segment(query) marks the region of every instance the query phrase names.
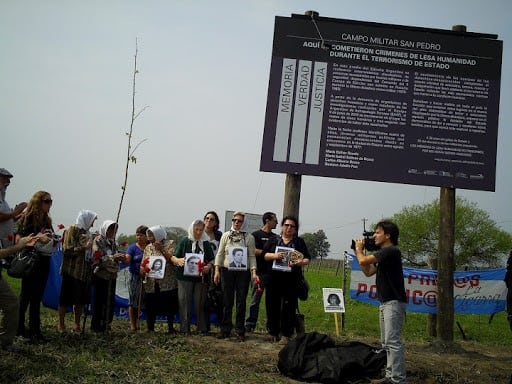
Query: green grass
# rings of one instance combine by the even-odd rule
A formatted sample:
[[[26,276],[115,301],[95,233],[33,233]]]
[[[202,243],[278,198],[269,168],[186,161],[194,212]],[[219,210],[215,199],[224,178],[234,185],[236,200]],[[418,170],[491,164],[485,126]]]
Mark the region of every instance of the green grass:
[[[43,332],[52,339],[49,343],[40,345],[23,344],[24,353],[18,354],[0,354],[0,383],[115,383],[197,383],[224,384],[244,382],[249,383],[290,383],[289,379],[280,375],[276,370],[278,346],[263,341],[265,316],[263,300],[256,334],[252,335],[246,343],[237,343],[233,341],[219,341],[213,337],[191,336],[169,336],[164,333],[165,324],[159,323],[154,334],[142,332],[135,334],[128,331],[128,320],[115,318],[112,334],[96,335],[87,330],[84,336],[72,334],[60,335],[56,332],[57,311],[46,308],[42,309]],[[336,336],[335,315],[323,313],[322,287],[339,288],[343,287],[341,273],[336,274],[336,265],[325,264],[320,267],[312,265],[305,273],[311,287],[310,296],[306,302],[300,302],[301,311],[305,314],[307,332],[316,331]],[[505,312],[496,315],[490,325],[488,316],[466,315],[455,315],[455,321],[461,323],[467,338],[464,345],[493,346],[502,351],[510,344],[510,333]],[[346,299],[343,331],[340,324],[340,339],[365,341],[371,344],[378,343],[379,336],[378,307]],[[427,315],[408,312],[403,334],[406,345],[421,344],[430,341],[426,331]],[[19,280],[9,279],[10,285],[19,291]],[[456,341],[462,341],[461,334],[456,327],[454,331]],[[459,379],[442,383],[470,383]],[[443,372],[436,365],[432,370]],[[411,383],[425,382],[420,379]],[[68,314],[68,327],[71,320]],[[415,353],[409,359],[414,359]]]
[[[336,274],[337,262],[333,260],[323,262],[321,268],[316,265],[311,265],[305,273],[311,288],[309,299],[305,302],[300,302],[300,310],[305,314],[307,331],[316,331],[335,335],[336,327],[333,314],[323,312],[322,287],[343,288],[343,281],[341,267]],[[454,315],[454,333],[455,341],[463,341],[463,334],[458,330],[457,321],[461,326],[467,341],[471,341],[493,345],[510,345],[510,339],[502,337],[504,334],[508,335],[510,331],[505,312],[500,312],[494,316],[491,323],[489,315]],[[349,299],[349,291],[350,284],[348,280],[346,286],[344,324],[343,331],[339,323],[340,336],[344,338],[366,337],[378,339],[380,335],[378,313],[378,307]],[[427,334],[427,315],[418,313],[407,313],[403,333],[404,341],[428,342],[432,340]],[[259,327],[263,330],[263,322],[259,318]],[[341,324],[341,316],[337,317]]]

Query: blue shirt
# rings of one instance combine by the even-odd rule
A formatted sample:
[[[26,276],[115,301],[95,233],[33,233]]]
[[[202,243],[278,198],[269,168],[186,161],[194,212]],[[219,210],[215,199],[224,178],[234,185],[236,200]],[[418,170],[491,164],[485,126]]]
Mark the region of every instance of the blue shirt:
[[[140,273],[140,266],[143,256],[144,250],[143,250],[138,246],[134,243],[129,246],[126,253],[130,255],[131,257],[129,268],[130,273],[131,273],[138,276]]]

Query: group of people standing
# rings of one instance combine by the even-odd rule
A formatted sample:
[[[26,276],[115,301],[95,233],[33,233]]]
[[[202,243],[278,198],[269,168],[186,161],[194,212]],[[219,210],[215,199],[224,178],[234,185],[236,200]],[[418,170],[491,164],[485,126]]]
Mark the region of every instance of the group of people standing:
[[[94,332],[105,332],[110,330],[114,312],[116,280],[121,263],[127,264],[130,274],[128,311],[131,331],[139,331],[139,319],[142,309],[146,317],[147,331],[154,332],[157,316],[166,316],[168,333],[190,334],[194,313],[197,332],[209,335],[211,328],[208,292],[215,287],[223,293],[221,307],[216,313],[220,331],[217,337],[223,339],[234,336],[239,341],[245,341],[247,332],[253,332],[256,327],[262,295],[266,294],[266,327],[269,333],[269,340],[286,344],[293,333],[297,300],[296,282],[303,266],[309,263],[310,257],[304,241],[298,237],[298,220],[292,216],[283,218],[281,235],[273,233],[279,221],[273,212],[265,212],[261,229],[251,234],[246,231],[245,215],[242,211],[234,212],[230,229],[223,234],[219,229],[220,219],[215,211],[207,211],[203,218],[194,220],[188,228],[188,234],[176,242],[167,238],[166,229],[159,225],[149,227],[142,225],[136,229],[136,241],[124,252],[119,251],[116,241],[117,223],[111,220],[104,220],[98,233],[90,233],[98,216],[93,210],[82,210],[78,213],[75,223],[66,228],[61,238],[55,234],[50,213],[53,202],[51,194],[45,191],[37,191],[27,203],[21,203],[11,210],[5,199],[6,189],[14,175],[0,167],[0,221],[1,259],[25,247],[33,247],[38,254],[33,275],[22,279],[19,299],[0,275],[0,308],[3,312],[0,340],[3,349],[12,348],[15,334],[34,344],[47,341],[42,331],[40,313],[40,306],[49,274],[51,256],[58,242],[62,241],[61,288],[59,298],[57,331],[61,333],[67,332],[65,315],[70,307],[73,311],[71,332],[80,333],[85,331],[81,321],[84,309],[92,308],[90,329]],[[276,251],[277,246],[292,247],[305,256],[286,271],[273,269],[274,261],[286,259],[286,252]],[[252,286],[248,317],[246,317],[246,300]],[[179,328],[175,330],[173,322],[178,313],[180,321]],[[28,328],[24,317],[28,309]]]

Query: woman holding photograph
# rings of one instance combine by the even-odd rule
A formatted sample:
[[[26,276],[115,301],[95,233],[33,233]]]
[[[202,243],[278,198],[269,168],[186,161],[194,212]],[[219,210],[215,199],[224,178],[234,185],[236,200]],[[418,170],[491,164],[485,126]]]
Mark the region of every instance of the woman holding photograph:
[[[222,288],[224,305],[222,317],[220,324],[221,329],[221,333],[218,337],[221,339],[229,338],[233,327],[232,314],[234,305],[236,300],[235,331],[237,340],[242,342],[245,341],[245,323],[246,301],[252,275],[252,279],[256,280],[255,240],[253,236],[242,229],[244,225],[245,213],[238,211],[233,214],[231,229],[223,234],[221,238],[218,251],[215,258],[215,267],[214,280],[215,284],[221,284]],[[239,248],[245,249],[247,258],[246,270],[240,269],[230,268],[230,263],[234,260],[233,250]]]
[[[268,240],[262,252],[262,255],[265,261],[265,268],[263,273],[267,275],[266,296],[266,307],[268,323],[267,323],[271,341],[275,341],[279,340],[279,345],[286,345],[294,332],[295,324],[295,314],[298,307],[298,298],[297,285],[302,273],[301,268],[310,263],[310,255],[305,242],[302,238],[298,237],[298,219],[292,216],[285,216],[281,222],[282,230],[281,235],[272,238]],[[277,247],[282,247],[291,248],[303,254],[303,259],[297,261],[291,265],[291,271],[287,271],[273,267],[277,263],[287,257],[287,252],[276,250]]]
[[[183,238],[179,241],[174,253],[173,262],[176,266],[178,285],[178,295],[180,319],[181,323],[180,332],[186,334],[190,334],[190,326],[192,318],[192,307],[195,302],[195,312],[197,320],[197,328],[201,333],[206,334],[208,330],[208,321],[209,314],[206,309],[205,305],[208,285],[202,280],[210,273],[214,259],[214,255],[209,240],[204,240],[204,236],[205,223],[198,219],[191,223],[188,230],[188,236]],[[196,256],[186,258],[186,253],[193,254],[203,254],[203,263],[201,268],[200,258]]]
[[[145,296],[145,306],[148,332],[154,332],[156,319],[157,315],[164,315],[167,317],[168,333],[176,333],[173,325],[174,317],[178,308],[177,286],[176,273],[175,268],[172,262],[174,242],[166,239],[167,235],[166,230],[161,226],[152,226],[147,231],[147,238],[149,243],[145,248],[140,270],[144,288]],[[153,278],[148,276],[151,269],[146,267],[152,264],[151,256],[164,256],[166,261],[165,266],[164,275],[162,279]]]

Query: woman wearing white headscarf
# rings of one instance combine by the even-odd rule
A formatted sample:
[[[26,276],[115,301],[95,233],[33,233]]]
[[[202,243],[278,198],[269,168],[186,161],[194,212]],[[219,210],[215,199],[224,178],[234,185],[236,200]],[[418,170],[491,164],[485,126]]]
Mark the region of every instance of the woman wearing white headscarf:
[[[63,254],[61,269],[62,281],[59,300],[59,318],[58,331],[62,333],[66,331],[65,320],[65,315],[69,306],[73,306],[74,322],[73,327],[73,331],[80,332],[80,319],[82,312],[82,306],[89,303],[88,283],[90,279],[90,271],[91,267],[86,259],[86,252],[92,248],[92,238],[89,231],[97,217],[95,212],[88,210],[80,210],[75,224],[70,226],[64,233],[62,246]]]
[[[180,332],[186,334],[190,333],[190,326],[192,314],[193,303],[195,303],[195,312],[197,319],[197,327],[202,334],[208,333],[208,324],[207,319],[209,314],[205,308],[205,304],[207,292],[207,282],[205,283],[203,279],[208,275],[213,264],[214,256],[210,241],[203,238],[205,226],[204,222],[198,219],[193,221],[189,227],[188,232],[188,236],[181,238],[174,252],[173,262],[177,267],[178,292],[180,320]],[[199,269],[197,276],[191,276],[185,275],[185,258],[187,253],[203,254],[203,267]],[[190,263],[197,263],[198,257]],[[191,256],[187,261],[192,260]]]
[[[167,317],[168,329],[168,333],[174,333],[173,323],[175,315],[178,311],[177,283],[175,267],[172,262],[173,251],[175,245],[174,241],[166,239],[167,235],[165,230],[161,225],[150,227],[147,231],[147,238],[149,243],[144,250],[144,256],[141,265],[141,274],[145,295],[145,305],[147,325],[147,330],[152,333],[155,327],[156,315],[164,315]],[[163,256],[166,262],[165,265],[164,276],[160,279],[148,276],[148,272],[150,271],[149,264],[151,256]]]
[[[94,289],[93,310],[91,324],[91,330],[94,332],[104,332],[110,329],[113,318],[115,299],[115,292],[117,273],[119,269],[118,261],[124,258],[123,253],[117,253],[117,247],[115,241],[115,237],[118,227],[117,223],[111,220],[105,220],[100,229],[100,234],[94,239],[92,248],[93,254],[92,266],[93,270],[92,282]]]

